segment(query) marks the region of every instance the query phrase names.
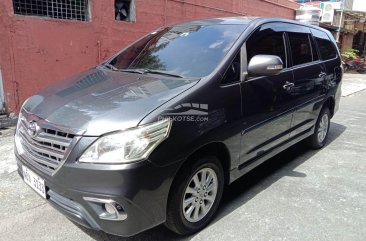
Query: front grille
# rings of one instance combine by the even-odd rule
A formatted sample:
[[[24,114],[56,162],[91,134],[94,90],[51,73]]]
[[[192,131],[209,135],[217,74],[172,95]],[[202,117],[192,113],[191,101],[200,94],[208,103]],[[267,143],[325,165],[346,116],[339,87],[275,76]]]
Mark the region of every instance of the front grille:
[[[53,174],[56,170],[66,158],[68,149],[69,148],[74,137],[74,135],[69,133],[59,131],[40,127],[39,133],[35,136],[31,136],[27,131],[29,123],[26,119],[21,116],[20,117],[17,133],[20,140],[20,143],[24,151],[24,155],[25,155],[28,162],[40,170],[49,174]]]

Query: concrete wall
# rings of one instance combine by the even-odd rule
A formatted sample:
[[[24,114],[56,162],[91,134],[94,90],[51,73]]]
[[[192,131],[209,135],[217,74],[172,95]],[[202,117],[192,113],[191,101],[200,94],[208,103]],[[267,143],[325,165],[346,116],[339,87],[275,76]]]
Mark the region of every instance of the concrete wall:
[[[56,81],[96,65],[117,51],[146,33],[160,26],[193,19],[228,16],[243,15],[294,18],[294,11],[299,5],[289,0],[190,0],[136,0],[137,23],[114,21],[114,0],[89,0],[91,5],[91,21],[85,22],[13,15],[12,0],[0,0],[0,63],[2,71],[7,112],[17,112],[25,99],[34,94],[39,90]]]
[[[354,35],[352,34],[344,34],[343,36],[341,48],[341,52],[343,52],[349,49],[352,49],[353,45],[353,41]]]
[[[361,11],[366,12],[366,5],[365,0],[353,0],[353,5],[352,10],[357,11]]]

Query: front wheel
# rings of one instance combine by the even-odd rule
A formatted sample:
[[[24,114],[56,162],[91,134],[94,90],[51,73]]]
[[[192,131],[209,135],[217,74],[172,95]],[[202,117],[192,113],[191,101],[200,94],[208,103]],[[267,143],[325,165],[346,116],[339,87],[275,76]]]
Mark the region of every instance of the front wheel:
[[[315,131],[313,135],[309,137],[308,142],[311,148],[315,149],[319,149],[323,147],[325,145],[328,135],[330,124],[330,112],[328,107],[324,107],[321,111],[315,126]]]
[[[190,234],[198,231],[205,227],[210,222],[218,207],[222,195],[224,183],[224,178],[222,166],[219,160],[213,156],[209,156],[205,157],[199,158],[196,161],[187,163],[179,173],[172,186],[168,202],[166,226],[173,231],[179,234],[184,235]]]

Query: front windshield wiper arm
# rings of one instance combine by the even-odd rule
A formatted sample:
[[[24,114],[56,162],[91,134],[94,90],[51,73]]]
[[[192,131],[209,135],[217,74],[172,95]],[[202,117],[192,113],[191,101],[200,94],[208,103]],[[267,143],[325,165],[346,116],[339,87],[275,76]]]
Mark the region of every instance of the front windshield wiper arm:
[[[170,76],[178,78],[184,78],[183,76],[176,74],[171,73],[161,70],[155,70],[142,68],[138,69],[119,69],[112,65],[113,64],[108,63],[104,63],[103,66],[114,71],[127,72],[132,73],[145,74],[147,73],[156,74]]]
[[[146,73],[146,70],[142,69],[119,69],[112,65],[113,64],[108,63],[104,63],[103,66],[114,71],[124,72],[135,73],[142,74]]]
[[[105,63],[101,65],[111,70],[116,71],[119,69],[115,67],[111,64],[109,63]]]
[[[180,75],[167,72],[166,71],[158,70],[144,69],[145,71],[145,73],[158,74],[163,75],[170,76],[178,78],[184,78],[184,77]]]
[[[118,69],[118,71],[123,72],[136,73],[140,74],[144,74],[147,72],[143,69]]]
[[[117,71],[124,72],[136,73],[141,74],[151,73],[152,74],[156,74],[170,76],[178,78],[185,78],[182,76],[177,74],[173,74],[165,71],[159,70],[155,70],[143,68],[137,68],[135,69],[117,69]]]

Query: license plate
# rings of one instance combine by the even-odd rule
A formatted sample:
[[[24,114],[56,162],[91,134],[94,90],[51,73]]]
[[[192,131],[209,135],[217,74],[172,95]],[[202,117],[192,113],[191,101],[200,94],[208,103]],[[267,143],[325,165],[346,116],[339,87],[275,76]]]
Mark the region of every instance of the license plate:
[[[44,179],[43,179],[36,174],[25,166],[22,166],[23,177],[25,182],[26,183],[39,194],[44,198],[46,198],[46,192]]]

